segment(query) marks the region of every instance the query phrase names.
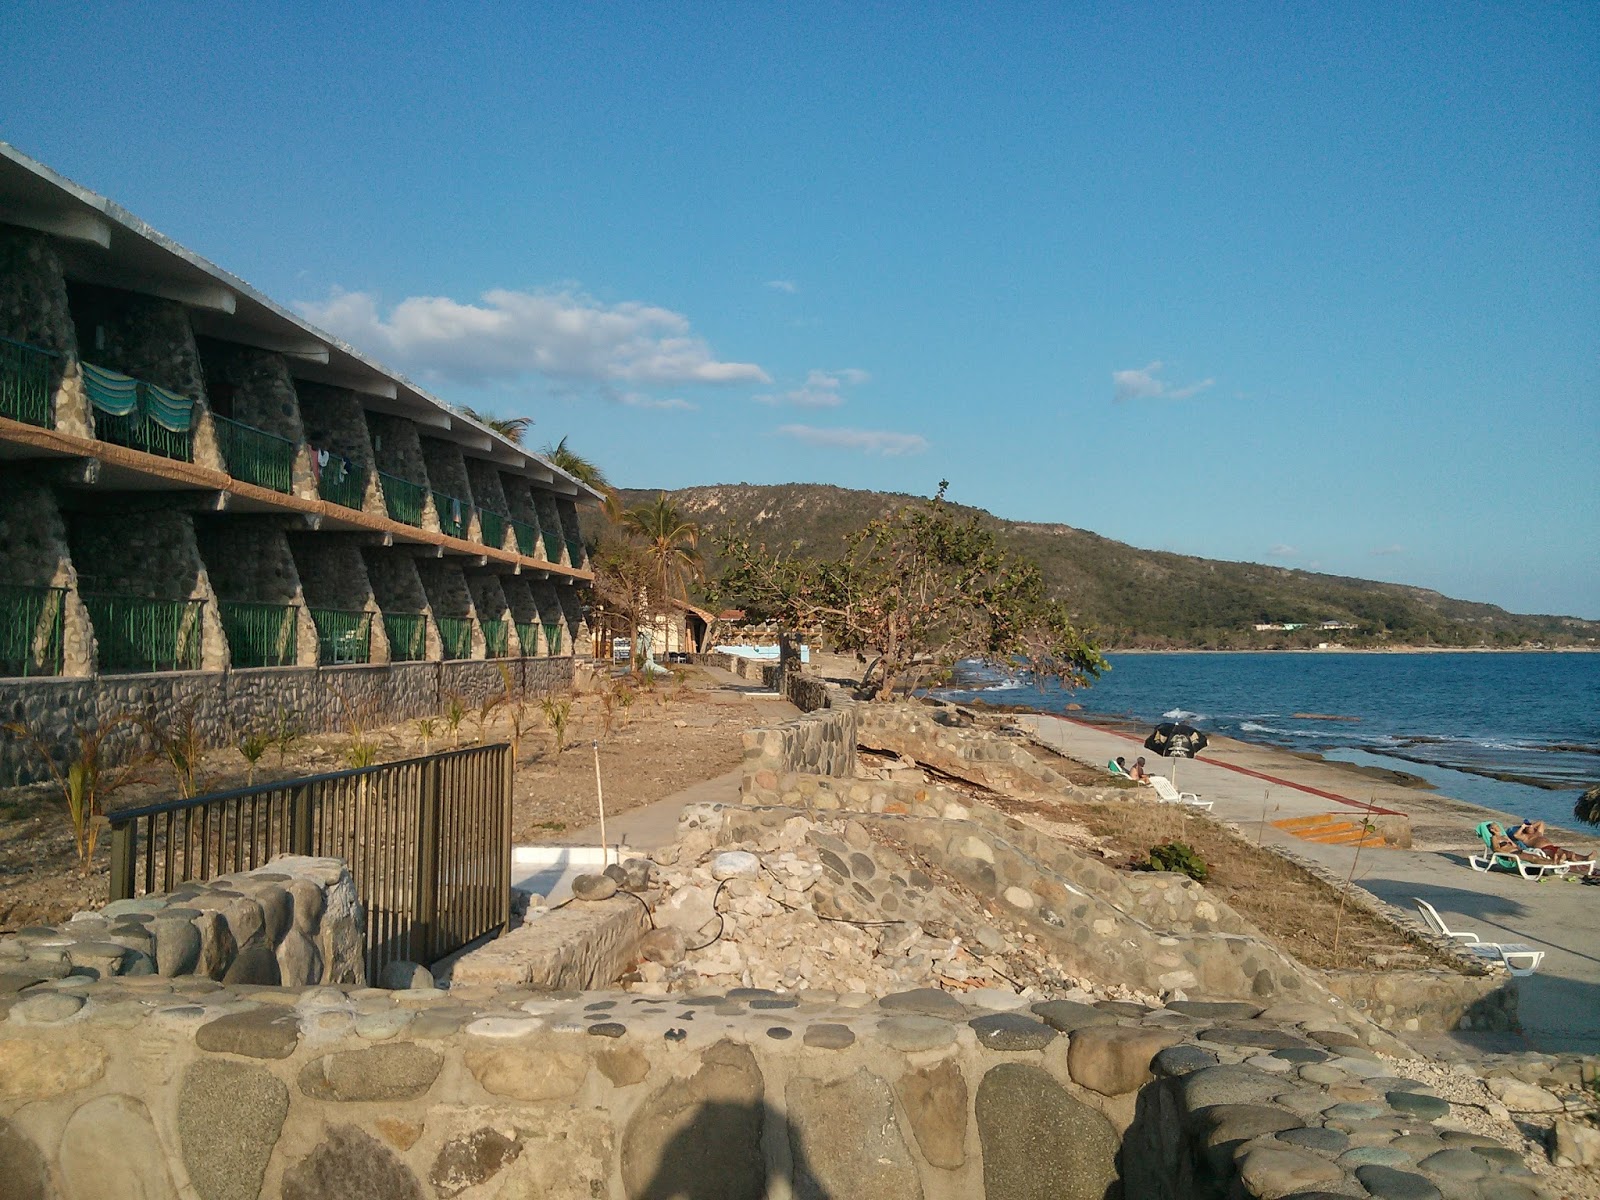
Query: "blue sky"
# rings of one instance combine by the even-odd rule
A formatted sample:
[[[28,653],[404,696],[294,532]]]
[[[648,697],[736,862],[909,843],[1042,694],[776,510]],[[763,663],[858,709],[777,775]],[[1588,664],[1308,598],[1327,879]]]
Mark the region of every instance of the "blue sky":
[[[1141,546],[1402,581],[1512,608],[1600,616],[1600,6],[1456,3],[1319,5],[609,5],[299,6],[33,5],[9,15],[0,135],[454,401],[535,418],[535,445],[564,436],[629,487],[806,480],[929,494],[946,477],[953,497],[1016,519],[1065,522]]]

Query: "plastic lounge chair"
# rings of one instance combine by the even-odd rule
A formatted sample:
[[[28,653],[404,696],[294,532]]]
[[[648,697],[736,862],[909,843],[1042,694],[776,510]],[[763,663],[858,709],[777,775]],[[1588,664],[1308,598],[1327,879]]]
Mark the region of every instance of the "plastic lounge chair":
[[[1542,962],[1546,952],[1530,945],[1483,942],[1473,933],[1450,930],[1433,906],[1424,900],[1413,897],[1419,912],[1430,929],[1437,934],[1464,942],[1463,948],[1479,957],[1501,962],[1512,975],[1525,977],[1534,973]],[[1514,965],[1513,960],[1525,961],[1525,966]]]
[[[1107,763],[1106,768],[1109,774],[1114,777],[1121,778],[1131,778],[1113,759]]]
[[[1488,829],[1489,822],[1483,822],[1475,828],[1484,845],[1484,854],[1469,854],[1469,864],[1476,872],[1487,873],[1496,868],[1514,871],[1526,879],[1540,880],[1548,875],[1565,876],[1573,866],[1580,866],[1585,864],[1559,864],[1542,857],[1531,857],[1495,850]]]
[[[1147,780],[1155,789],[1159,799],[1166,803],[1179,803],[1206,811],[1211,811],[1215,802],[1201,799],[1196,793],[1178,791],[1171,781],[1164,776],[1153,775]]]

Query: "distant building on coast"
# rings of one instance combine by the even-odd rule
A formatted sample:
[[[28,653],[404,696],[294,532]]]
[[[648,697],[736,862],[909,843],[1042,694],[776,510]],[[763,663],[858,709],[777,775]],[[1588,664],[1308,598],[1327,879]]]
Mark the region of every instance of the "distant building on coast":
[[[549,462],[484,427],[96,195],[0,142],[0,547],[0,711],[86,720],[138,695],[250,713],[284,703],[319,712],[331,690],[382,698],[389,717],[420,715],[451,690],[479,691],[508,664],[528,684],[571,680],[573,647],[588,645],[583,589],[591,581],[576,510],[599,496]]]

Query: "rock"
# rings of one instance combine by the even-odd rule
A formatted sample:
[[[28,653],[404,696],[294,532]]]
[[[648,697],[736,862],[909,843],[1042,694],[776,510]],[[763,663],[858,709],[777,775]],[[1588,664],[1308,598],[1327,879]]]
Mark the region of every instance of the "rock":
[[[1531,1113],[1559,1112],[1565,1108],[1559,1099],[1541,1088],[1511,1077],[1491,1078],[1486,1081],[1489,1091],[1512,1112]]]
[[[164,919],[158,916],[152,924],[155,943],[155,956],[158,974],[169,977],[195,973],[201,952],[201,936],[192,921],[175,918]]]
[[[956,1038],[956,1028],[948,1022],[931,1017],[908,1014],[883,1018],[877,1025],[877,1037],[891,1048],[906,1053],[940,1049],[951,1044]]]
[[[83,997],[61,992],[41,992],[26,996],[15,1004],[10,1011],[11,1019],[22,1024],[40,1025],[58,1023],[76,1015],[84,1006]]]
[[[285,1170],[282,1183],[282,1200],[424,1200],[420,1184],[399,1158],[384,1145],[351,1124],[329,1127],[326,1138],[305,1158]]]
[[[1295,1146],[1337,1154],[1344,1152],[1350,1145],[1350,1138],[1343,1132],[1323,1127],[1288,1128],[1276,1133],[1276,1140]]]
[[[1307,1048],[1303,1039],[1287,1032],[1271,1029],[1242,1029],[1227,1027],[1215,1027],[1203,1031],[1198,1035],[1201,1041],[1237,1047],[1250,1047],[1268,1050],[1281,1050]]]
[[[1217,1104],[1257,1104],[1269,1101],[1285,1086],[1281,1079],[1245,1066],[1225,1064],[1200,1070],[1184,1076],[1182,1083],[1184,1106],[1191,1111]]]
[[[270,946],[276,946],[285,934],[292,928],[293,916],[293,902],[290,894],[285,888],[275,884],[250,881],[240,885],[260,909],[264,925],[265,942]]]
[[[496,1043],[489,1046],[470,1046],[463,1055],[466,1065],[484,1089],[493,1094],[528,1101],[568,1099],[577,1092],[588,1072],[591,1061],[584,1055],[573,1051],[551,1049],[546,1045]]]
[[[47,1164],[35,1145],[8,1120],[0,1117],[0,1180],[4,1180],[7,1196],[20,1200],[51,1200],[56,1193],[51,1186]]]
[[[216,980],[222,979],[237,952],[237,946],[227,923],[220,913],[205,910],[194,917],[192,923],[200,939],[200,945],[192,973]]]
[[[299,1024],[293,1011],[275,1008],[260,1008],[225,1015],[202,1025],[195,1033],[196,1044],[203,1050],[264,1059],[281,1059],[290,1056],[297,1046],[300,1038]]]
[[[1557,1166],[1572,1167],[1588,1170],[1600,1169],[1600,1130],[1591,1125],[1557,1117],[1551,1132],[1551,1161]]]
[[[585,874],[574,877],[571,883],[572,894],[579,900],[588,901],[598,901],[608,899],[616,894],[619,889],[617,881],[609,876],[602,874]]]
[[[691,939],[703,927],[714,919],[716,914],[713,907],[714,889],[697,885],[688,885],[675,891],[657,906],[654,916],[657,927],[678,929]]]
[[[58,1160],[67,1195],[110,1200],[161,1200],[175,1194],[157,1132],[143,1103],[125,1095],[107,1095],[88,1102],[73,1113],[63,1131]],[[0,1191],[11,1196],[9,1176],[1,1175]]]
[[[92,978],[101,979],[114,977],[120,973],[124,960],[130,953],[128,948],[117,943],[98,941],[74,942],[65,949],[75,974],[86,975]]]
[[[613,1085],[619,1087],[630,1086],[643,1080],[650,1073],[651,1065],[647,1057],[640,1050],[626,1046],[620,1046],[613,1049],[596,1051],[594,1056],[595,1064]]]
[[[688,943],[683,929],[667,927],[651,930],[640,938],[637,949],[641,959],[668,967],[675,966],[684,960]]]
[[[791,1078],[785,1090],[790,1145],[796,1193],[806,1200],[825,1197],[881,1197],[885,1200],[921,1200],[922,1192],[918,1175],[898,1124],[889,1088],[884,1080],[862,1068],[847,1077],[820,1081],[803,1077]],[[837,1136],[842,1127],[854,1131],[850,1137]]]
[[[320,952],[312,941],[297,928],[291,928],[278,945],[275,953],[283,987],[301,987],[319,982],[322,974],[322,961]]]
[[[974,988],[965,993],[964,999],[968,1005],[992,1011],[1010,1012],[1029,1007],[1029,1001],[1009,988],[991,987]]]
[[[1216,1054],[1185,1043],[1165,1048],[1157,1053],[1150,1063],[1151,1074],[1165,1078],[1176,1078],[1217,1064]]]
[[[1256,1005],[1238,1002],[1172,1001],[1166,1006],[1169,1010],[1193,1017],[1208,1020],[1253,1020],[1262,1013],[1262,1009]]]
[[[988,1200],[1103,1200],[1117,1177],[1116,1156],[1119,1142],[1114,1128],[1104,1116],[1073,1097],[1042,1068],[1022,1063],[1002,1063],[987,1072],[977,1091],[975,1113],[983,1154],[984,1197]]]
[[[1119,1017],[1092,1006],[1067,1000],[1053,1000],[1034,1004],[1031,1010],[1054,1028],[1062,1032],[1071,1033],[1077,1030],[1100,1025],[1116,1025]]]
[[[425,966],[406,960],[398,960],[385,964],[380,973],[377,986],[390,990],[432,989],[436,987],[436,982],[431,972]]]
[[[441,1147],[430,1169],[429,1180],[439,1195],[447,1198],[489,1179],[522,1154],[522,1144],[489,1127],[482,1127],[471,1132],[450,1139]]]
[[[934,1067],[906,1072],[894,1086],[923,1156],[934,1166],[949,1169],[960,1168],[965,1161],[968,1091],[964,1078],[955,1063],[946,1061]]]
[[[365,962],[365,923],[353,876],[341,864],[336,882],[325,889],[324,908],[318,928],[317,945],[324,964],[322,983],[365,986],[367,981]]]
[[[692,1077],[665,1085],[652,1094],[633,1115],[623,1135],[620,1160],[623,1188],[628,1197],[706,1196],[718,1200],[757,1200],[766,1195],[766,1170],[760,1145],[765,1123],[762,1074],[751,1051],[743,1045],[722,1040],[703,1053],[700,1067]]]
[[[1439,1189],[1423,1175],[1380,1165],[1364,1165],[1356,1168],[1356,1177],[1375,1200],[1443,1200]]]
[[[79,1040],[59,1041],[42,1037],[0,1039],[0,1099],[33,1101],[49,1099],[79,1090],[100,1079],[105,1072],[106,1053],[95,1043]]]
[[[856,1035],[847,1025],[823,1022],[808,1026],[803,1038],[803,1045],[812,1048],[834,1050],[844,1049],[855,1043]]]
[[[988,1049],[1004,1051],[1018,1051],[1041,1050],[1057,1037],[1058,1033],[1048,1025],[1016,1013],[990,1013],[967,1022],[975,1032],[981,1045]]]
[[[261,1067],[219,1059],[203,1059],[190,1065],[182,1077],[177,1108],[177,1130],[190,1183],[201,1200],[255,1200],[260,1194],[264,1175],[288,1110],[287,1087]]]
[[[1452,1110],[1450,1104],[1441,1098],[1425,1093],[1406,1090],[1394,1090],[1386,1093],[1385,1098],[1391,1108],[1402,1115],[1415,1116],[1423,1120],[1432,1121],[1448,1116]]]
[[[1429,1174],[1457,1180],[1473,1180],[1481,1178],[1489,1173],[1491,1168],[1488,1160],[1465,1148],[1452,1148],[1438,1151],[1417,1162],[1418,1167]]]
[[[1339,1167],[1314,1155],[1289,1149],[1281,1149],[1259,1146],[1247,1151],[1237,1164],[1240,1178],[1249,1190],[1249,1195],[1266,1200],[1273,1200],[1302,1193],[1306,1190],[1342,1181],[1345,1174]]]
[[[632,857],[626,860],[621,864],[624,876],[621,887],[631,892],[641,892],[650,888],[655,870],[655,865],[647,858]]]
[[[1078,1030],[1071,1037],[1068,1053],[1069,1070],[1075,1083],[1107,1096],[1123,1095],[1136,1090],[1152,1079],[1150,1065],[1156,1054],[1181,1040],[1181,1035],[1170,1031],[1137,1027],[1097,1026]]]
[[[222,983],[230,985],[244,984],[276,987],[281,986],[281,976],[276,957],[272,949],[258,942],[240,949],[222,977]]]
[[[298,1085],[303,1094],[313,1099],[345,1101],[385,1101],[414,1099],[429,1091],[443,1063],[443,1057],[433,1050],[408,1042],[386,1044],[325,1055],[306,1064],[299,1073]]]
[[[626,1025],[621,1022],[611,1021],[602,1021],[589,1025],[586,1032],[590,1035],[614,1039],[622,1037],[626,1032]]]
[[[964,1019],[966,1015],[965,1007],[951,995],[937,988],[926,987],[888,994],[878,1001],[880,1007],[891,1012],[901,1012],[958,1019]]]
[[[712,860],[711,869],[712,877],[720,881],[734,879],[755,879],[760,875],[761,861],[755,854],[739,850],[731,850],[720,853]]]

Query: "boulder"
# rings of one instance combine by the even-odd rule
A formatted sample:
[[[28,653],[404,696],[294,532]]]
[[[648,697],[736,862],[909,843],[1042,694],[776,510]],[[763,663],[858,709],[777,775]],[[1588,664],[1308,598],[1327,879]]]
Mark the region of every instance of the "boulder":
[[[749,1047],[723,1040],[703,1053],[700,1067],[693,1076],[664,1085],[651,1095],[633,1115],[623,1135],[619,1167],[627,1197],[693,1195],[718,1200],[758,1200],[766,1195],[766,1172],[761,1146],[766,1114],[762,1074]]]
[[[261,1067],[219,1059],[203,1059],[192,1064],[183,1075],[178,1096],[177,1129],[190,1184],[201,1200],[255,1200],[260,1195],[265,1172],[288,1111],[287,1087]]]
[[[755,879],[760,875],[761,861],[755,854],[740,850],[729,850],[716,855],[711,864],[711,871],[714,878],[720,881],[734,879]]]
[[[352,1125],[330,1127],[326,1138],[302,1160],[285,1170],[281,1190],[282,1200],[424,1200],[422,1188],[405,1164],[383,1144]]]
[[[863,1068],[846,1077],[819,1081],[802,1077],[790,1079],[785,1090],[791,1156],[796,1190],[800,1197],[872,1197],[884,1200],[920,1200],[923,1194],[915,1165],[901,1133],[887,1082]],[[838,1137],[839,1129],[853,1130],[852,1137]]]
[[[380,973],[377,986],[390,990],[432,989],[436,987],[436,981],[432,973],[425,966],[406,960],[397,960],[384,965]]]
[[[571,883],[571,889],[574,897],[583,901],[597,901],[609,899],[619,891],[617,881],[609,875],[601,874],[585,874],[574,877]]]
[[[1559,1118],[1555,1121],[1551,1134],[1551,1160],[1556,1166],[1577,1168],[1587,1170],[1600,1170],[1600,1130],[1591,1124]]]
[[[933,1067],[906,1072],[897,1083],[895,1089],[917,1142],[928,1162],[937,1167],[954,1170],[964,1165],[967,1122],[968,1088],[958,1067],[953,1062],[945,1061]],[[809,1030],[806,1044],[811,1044]]]
[[[1105,1116],[1070,1095],[1046,1070],[1029,1064],[1003,1063],[989,1070],[979,1086],[975,1103],[975,1116],[983,1152],[984,1197],[988,1200],[1103,1200],[1118,1177],[1116,1161],[1119,1137]]]
[[[1181,1035],[1171,1031],[1138,1027],[1094,1026],[1073,1032],[1068,1051],[1068,1064],[1073,1081],[1102,1095],[1117,1096],[1135,1091],[1151,1080],[1151,1063],[1158,1053],[1182,1040]]]

